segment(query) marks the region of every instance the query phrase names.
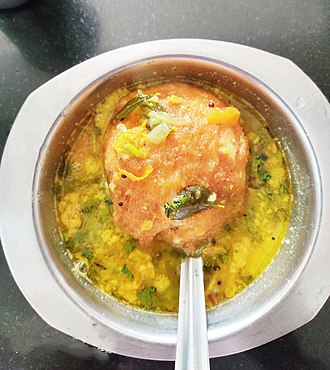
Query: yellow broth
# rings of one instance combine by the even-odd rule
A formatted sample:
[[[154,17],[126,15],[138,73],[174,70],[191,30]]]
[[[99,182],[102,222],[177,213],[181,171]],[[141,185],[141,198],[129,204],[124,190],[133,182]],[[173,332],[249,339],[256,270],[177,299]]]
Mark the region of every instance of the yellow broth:
[[[143,247],[126,232],[115,224],[112,217],[112,204],[103,171],[101,145],[103,132],[114,112],[115,106],[120,97],[128,93],[127,89],[121,89],[103,99],[82,121],[78,137],[69,141],[62,165],[59,169],[56,181],[56,207],[59,227],[63,238],[63,245],[73,260],[75,272],[83,275],[104,292],[128,304],[147,309],[166,312],[176,312],[178,308],[179,274],[181,261],[185,257],[181,251],[164,242],[154,242],[149,248]],[[212,307],[236,295],[262,274],[276,254],[287,231],[291,205],[291,188],[289,174],[285,158],[277,140],[270,134],[265,121],[249,104],[235,96],[219,89],[203,86],[218,96],[226,104],[236,106],[241,112],[240,123],[249,141],[250,149],[248,168],[249,183],[246,208],[243,216],[230,225],[229,224],[212,240],[203,249],[205,292],[206,306]]]

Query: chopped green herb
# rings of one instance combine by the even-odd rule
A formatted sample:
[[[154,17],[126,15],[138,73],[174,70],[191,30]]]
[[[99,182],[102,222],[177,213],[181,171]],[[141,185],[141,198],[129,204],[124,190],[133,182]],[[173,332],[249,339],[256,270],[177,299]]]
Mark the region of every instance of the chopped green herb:
[[[132,239],[129,240],[124,244],[123,249],[127,254],[128,252],[128,254],[132,252],[136,246],[136,240],[132,238]]]
[[[165,203],[164,208],[164,210],[166,217],[169,217],[171,213],[170,205],[167,203]]]
[[[62,233],[63,245],[66,249],[71,249],[74,245],[74,240],[72,238],[71,239],[67,233]]]
[[[219,257],[222,263],[226,263],[228,261],[229,257],[230,256],[226,253],[227,254],[220,255]]]
[[[88,250],[89,249],[84,249],[81,253],[81,255],[85,257],[89,260],[91,260],[93,258],[93,254],[92,251]]]
[[[113,201],[109,198],[105,198],[104,201],[108,206],[113,205]]]
[[[176,210],[178,209],[185,203],[189,200],[189,196],[186,194],[180,194],[176,196],[175,196],[169,204],[171,209]]]
[[[78,243],[82,243],[86,242],[89,235],[89,234],[88,230],[79,230],[75,233],[74,237],[74,241],[75,239]]]
[[[63,244],[66,249],[71,249],[74,245],[74,241],[71,239],[72,240],[64,241]]]
[[[151,308],[157,306],[159,303],[159,299],[156,295],[156,288],[154,287],[150,287],[142,290],[138,295],[138,297],[141,303],[141,306],[145,308]]]
[[[262,179],[265,184],[271,177],[270,174],[266,171],[265,170],[262,174]]]
[[[271,177],[271,176],[268,171],[267,172],[264,168],[265,163],[268,158],[269,157],[265,154],[261,154],[257,156],[256,156],[252,162],[251,161],[250,169],[251,179],[252,185],[256,188],[258,188],[266,184]]]
[[[287,192],[287,190],[285,186],[283,185],[285,184],[281,184],[279,188],[279,195],[282,196]]]
[[[243,278],[245,283],[248,284],[252,282],[253,278],[253,276],[251,275],[246,275],[248,276],[244,276],[244,278]]]
[[[139,294],[139,298],[142,304],[142,307],[150,308],[152,305],[152,298],[150,293],[149,290],[145,289],[140,292]]]
[[[263,240],[262,236],[261,236],[257,226],[256,225],[254,219],[254,217],[250,215],[246,215],[243,219],[243,221],[245,224],[247,230],[250,234],[255,242],[260,242]]]
[[[129,271],[127,267],[125,266],[127,265],[124,265],[121,270],[122,273],[130,279],[133,279],[133,275],[131,271]]]
[[[98,206],[99,202],[97,199],[88,199],[84,204],[82,208],[82,212],[85,213],[90,213]]]

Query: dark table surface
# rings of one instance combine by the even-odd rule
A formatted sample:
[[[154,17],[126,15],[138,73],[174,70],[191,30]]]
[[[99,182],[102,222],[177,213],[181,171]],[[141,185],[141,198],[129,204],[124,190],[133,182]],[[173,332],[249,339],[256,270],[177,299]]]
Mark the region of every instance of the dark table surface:
[[[240,0],[236,1],[210,0],[155,1],[141,0],[31,0],[27,4],[16,9],[0,11],[0,153],[2,153],[9,130],[22,104],[30,92],[62,71],[88,58],[124,45],[155,39],[187,37],[223,40],[256,47],[291,59],[316,83],[329,100],[330,92],[330,0],[302,0],[286,1]],[[0,369],[173,369],[173,362],[140,360],[101,352],[65,335],[50,327],[35,313],[16,286],[0,247]],[[330,300],[310,323],[279,339],[255,349],[239,354],[211,360],[211,369],[330,369]]]

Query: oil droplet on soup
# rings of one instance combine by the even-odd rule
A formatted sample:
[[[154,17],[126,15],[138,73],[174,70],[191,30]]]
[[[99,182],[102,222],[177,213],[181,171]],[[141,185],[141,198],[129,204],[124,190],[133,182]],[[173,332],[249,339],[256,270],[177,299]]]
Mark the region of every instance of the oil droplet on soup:
[[[142,245],[121,227],[114,222],[113,214],[114,206],[123,209],[125,202],[121,200],[114,205],[108,183],[104,173],[102,159],[102,139],[108,123],[115,112],[117,101],[131,92],[126,89],[119,89],[100,102],[79,124],[79,134],[66,145],[68,149],[58,170],[56,182],[56,205],[59,228],[63,239],[63,244],[76,266],[75,271],[86,277],[102,291],[125,303],[146,309],[167,312],[174,312],[178,311],[179,278],[180,264],[185,255],[180,249],[175,249],[169,241],[153,240],[151,244]],[[218,97],[227,106],[233,106],[240,111],[240,124],[248,141],[249,147],[247,170],[248,183],[246,204],[243,211],[243,215],[226,224],[220,232],[203,245],[205,296],[207,307],[211,307],[233,297],[245,288],[261,275],[277,253],[288,228],[291,206],[291,182],[285,157],[277,140],[270,133],[265,119],[245,101],[225,91],[202,84],[201,87]],[[141,145],[123,146],[119,140],[117,148],[128,155],[138,156],[149,154],[143,152],[143,141],[139,135]],[[164,125],[157,130],[154,140],[165,140],[170,133]],[[180,104],[180,97],[172,94],[167,97],[171,104]],[[130,173],[122,171],[120,175],[123,180],[131,181]],[[214,109],[214,101],[209,101],[207,109]],[[143,222],[142,231],[153,226]],[[213,123],[218,118],[214,116],[209,119]],[[158,116],[151,115],[154,123]],[[147,86],[139,86],[142,91]],[[160,114],[163,120],[168,118]]]

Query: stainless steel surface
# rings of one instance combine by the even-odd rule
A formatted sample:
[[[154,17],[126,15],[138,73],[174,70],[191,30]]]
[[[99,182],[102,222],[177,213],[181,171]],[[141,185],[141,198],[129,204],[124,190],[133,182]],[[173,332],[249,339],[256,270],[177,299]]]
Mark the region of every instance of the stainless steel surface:
[[[178,328],[175,365],[175,370],[210,370],[207,330],[206,314],[204,293],[203,270],[203,261],[200,256],[199,258],[188,258],[181,264],[180,281],[179,309],[178,318]]]
[[[104,295],[79,277],[74,277],[70,269],[70,261],[58,246],[58,233],[52,206],[55,169],[67,138],[75,128],[75,124],[86,108],[80,101],[86,99],[88,108],[125,81],[129,84],[140,79],[183,76],[217,84],[241,96],[257,108],[266,118],[279,139],[289,160],[293,181],[294,202],[289,232],[277,257],[258,281],[235,298],[208,312],[210,356],[218,356],[245,350],[276,338],[304,324],[314,316],[329,296],[329,271],[325,267],[330,254],[326,243],[329,233],[329,209],[323,205],[329,203],[330,185],[328,168],[329,149],[325,144],[322,136],[328,132],[329,105],[314,84],[295,66],[287,60],[254,49],[221,42],[197,40],[167,40],[132,46],[99,56],[69,70],[50,81],[30,96],[18,116],[10,136],[4,153],[0,177],[1,188],[9,189],[5,197],[1,192],[0,205],[8,217],[0,217],[2,239],[7,259],[17,283],[32,305],[47,322],[60,330],[95,346],[136,357],[166,359],[174,359],[175,351],[177,316],[146,312],[125,306]],[[24,125],[25,121],[40,122],[36,128],[27,132]],[[20,236],[10,232],[13,225],[20,228]],[[25,156],[24,166],[12,166],[13,161],[19,162]],[[31,195],[33,200],[34,220],[32,216]],[[28,249],[22,240],[30,240]],[[37,286],[41,278],[45,286]],[[14,180],[20,177],[20,185]],[[52,104],[42,104],[46,100]]]

